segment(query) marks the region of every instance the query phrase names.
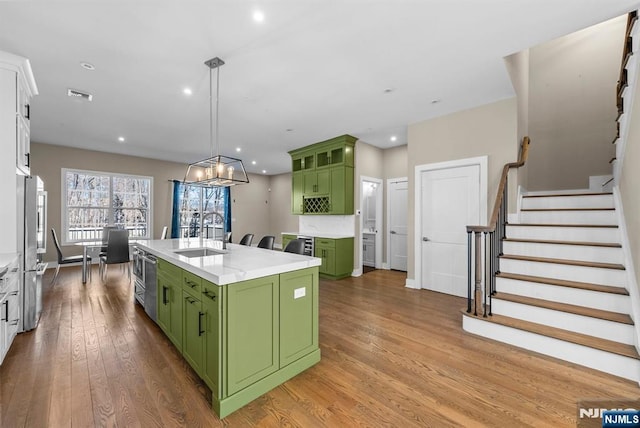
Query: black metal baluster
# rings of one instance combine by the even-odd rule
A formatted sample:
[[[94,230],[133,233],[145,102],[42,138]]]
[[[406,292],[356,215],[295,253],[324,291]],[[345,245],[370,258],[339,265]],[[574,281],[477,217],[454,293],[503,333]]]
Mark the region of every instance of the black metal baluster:
[[[467,309],[467,313],[471,313],[471,293],[472,295],[471,287],[472,283],[471,278],[471,257],[472,253],[471,248],[471,231],[467,231],[468,239],[468,276],[467,274],[468,280],[468,288]]]
[[[487,317],[487,288],[489,279],[487,265],[486,261],[487,255],[487,233],[485,230],[483,233],[485,254],[484,261],[484,268],[483,270],[485,279],[483,295],[483,317]]]

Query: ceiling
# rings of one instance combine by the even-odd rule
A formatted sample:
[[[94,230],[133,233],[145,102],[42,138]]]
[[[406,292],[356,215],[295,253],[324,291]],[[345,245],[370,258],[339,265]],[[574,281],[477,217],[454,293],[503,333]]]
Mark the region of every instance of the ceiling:
[[[203,62],[217,56],[227,62],[220,70],[219,144],[221,154],[240,157],[249,172],[275,174],[290,171],[289,150],[348,133],[382,149],[408,143],[406,125],[515,95],[502,59],[507,55],[626,13],[639,5],[633,0],[452,0],[230,1],[4,1],[0,2],[0,49],[29,58],[40,93],[32,102],[31,141],[189,163],[210,156],[209,70]],[[66,97],[68,87],[93,94],[93,102]],[[256,9],[265,14],[262,23],[252,19]],[[96,66],[93,72],[80,67],[81,61]],[[188,97],[182,91],[188,86],[194,93]]]

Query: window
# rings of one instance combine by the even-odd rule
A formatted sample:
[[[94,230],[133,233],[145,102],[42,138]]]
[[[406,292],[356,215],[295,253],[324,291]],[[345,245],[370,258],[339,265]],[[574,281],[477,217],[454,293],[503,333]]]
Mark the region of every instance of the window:
[[[223,239],[225,228],[228,232],[230,221],[225,225],[226,202],[228,189],[220,187],[207,187],[184,185],[180,183],[175,183],[179,187],[177,191],[178,200],[175,202],[179,210],[178,222],[177,226],[179,231],[176,237],[184,238],[187,237],[200,237],[218,239]]]
[[[153,183],[153,177],[125,175],[102,172],[62,169],[62,198],[63,242],[68,243],[99,240],[102,238],[102,227],[109,225],[114,225],[129,231],[129,236],[133,238],[150,238],[152,229],[151,219],[152,209],[151,199]]]

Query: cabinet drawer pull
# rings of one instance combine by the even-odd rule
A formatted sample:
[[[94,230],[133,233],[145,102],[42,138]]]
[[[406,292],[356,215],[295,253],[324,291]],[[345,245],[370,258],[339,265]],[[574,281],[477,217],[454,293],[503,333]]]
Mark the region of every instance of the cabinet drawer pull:
[[[208,292],[209,291],[204,291],[203,294],[208,298],[214,301],[216,301],[216,295]]]
[[[30,155],[28,152],[26,155],[25,153],[26,161],[26,167],[30,167]]]
[[[163,286],[163,292],[162,296],[163,300],[162,301],[164,305],[167,305],[168,301],[167,300],[167,292],[168,288],[165,286]]]
[[[4,303],[5,307],[5,317],[1,320],[7,322],[9,321],[9,310],[8,306],[9,302],[7,299]]]
[[[185,279],[185,281],[186,285],[187,285],[192,288],[195,288],[198,284],[196,283]]]
[[[26,104],[26,115],[26,119],[30,120],[30,104]]]
[[[202,317],[204,314],[203,312],[199,312],[198,325],[198,336],[202,336],[203,333],[204,335],[204,330],[202,330]]]

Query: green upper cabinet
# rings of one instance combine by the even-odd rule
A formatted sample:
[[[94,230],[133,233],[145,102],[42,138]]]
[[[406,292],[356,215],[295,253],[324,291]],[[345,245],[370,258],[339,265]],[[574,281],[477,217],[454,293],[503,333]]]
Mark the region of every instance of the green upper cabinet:
[[[348,135],[345,135],[289,152],[292,159],[292,214],[333,214],[337,215],[354,214],[354,174],[353,170],[356,138]]]

